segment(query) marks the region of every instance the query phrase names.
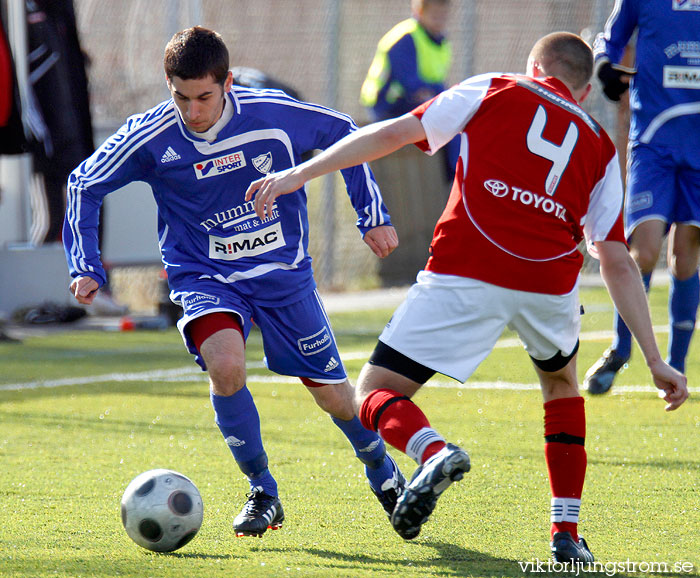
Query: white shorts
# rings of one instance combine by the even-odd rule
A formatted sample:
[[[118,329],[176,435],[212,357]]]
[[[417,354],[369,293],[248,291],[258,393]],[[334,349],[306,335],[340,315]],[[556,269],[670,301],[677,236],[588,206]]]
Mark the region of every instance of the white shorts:
[[[473,279],[421,271],[403,303],[399,306],[379,338],[384,343],[420,364],[464,383],[492,350],[506,327],[516,331],[529,355],[536,360],[547,360],[560,353],[566,357],[572,353],[577,343],[580,330],[580,308],[577,285],[566,295],[553,295],[511,290]]]

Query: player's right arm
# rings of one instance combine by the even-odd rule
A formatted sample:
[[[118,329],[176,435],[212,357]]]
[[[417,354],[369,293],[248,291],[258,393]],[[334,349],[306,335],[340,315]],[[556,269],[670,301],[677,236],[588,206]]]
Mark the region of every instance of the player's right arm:
[[[80,276],[75,278],[70,285],[70,290],[71,292],[79,303],[87,305],[91,304],[94,300],[100,286],[96,280],[88,276]]]
[[[600,261],[600,272],[615,305],[639,345],[657,388],[663,392],[667,411],[675,410],[688,398],[687,381],[685,377],[663,361],[660,354],[653,330],[646,295],[644,291],[639,270],[624,244],[616,241],[600,241],[595,243]]]
[[[74,280],[71,284],[71,291],[79,302],[87,304],[91,303],[98,288],[106,282],[106,274],[100,258],[98,235],[100,209],[106,195],[132,181],[143,179],[143,172],[138,153],[139,144],[138,135],[144,136],[140,117],[131,117],[120,130],[108,139],[87,159],[74,170],[69,177],[67,188],[67,205],[63,228],[63,243],[70,274]]]

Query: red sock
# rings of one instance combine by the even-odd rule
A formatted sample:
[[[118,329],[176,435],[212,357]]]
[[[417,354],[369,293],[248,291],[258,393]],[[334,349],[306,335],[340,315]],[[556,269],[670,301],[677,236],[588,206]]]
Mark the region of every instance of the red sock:
[[[409,455],[421,463],[445,447],[445,443],[438,435],[431,427],[427,418],[417,405],[412,402],[409,398],[393,390],[387,389],[380,389],[372,392],[365,399],[360,409],[360,419],[365,428],[378,432],[385,441],[397,449]],[[431,430],[425,435],[432,441],[420,451],[421,456],[414,456],[407,452],[407,445],[414,435],[424,429]]]
[[[428,445],[424,451],[421,458],[421,464],[425,463],[429,458],[436,454],[445,447],[446,447],[446,443],[443,441],[436,441]]]
[[[552,520],[551,533],[569,531],[576,542],[578,540],[577,528],[578,514],[586,470],[587,460],[584,444],[586,432],[584,398],[576,397],[553,400],[544,404],[545,416],[545,454],[552,496]]]

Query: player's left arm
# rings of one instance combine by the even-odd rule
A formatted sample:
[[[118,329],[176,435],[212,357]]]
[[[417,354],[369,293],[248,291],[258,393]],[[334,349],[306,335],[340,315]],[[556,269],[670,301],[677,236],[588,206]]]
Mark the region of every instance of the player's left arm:
[[[368,125],[351,133],[313,158],[306,162],[282,172],[270,174],[252,183],[246,192],[245,200],[249,202],[255,195],[255,211],[262,219],[271,215],[273,205],[278,196],[291,193],[301,188],[308,181],[328,173],[366,163],[389,154],[408,144],[425,140],[426,135],[420,120],[411,113],[401,117]]]
[[[398,245],[398,237],[392,225],[389,212],[383,201],[380,189],[368,164],[363,163],[341,169],[347,193],[357,216],[356,224],[364,241],[378,257],[383,258],[390,254]],[[357,126],[349,116],[329,109],[318,109],[308,124],[313,127],[311,132],[315,135],[314,148],[325,150],[349,134],[357,130]]]
[[[387,256],[397,248],[399,243],[397,232],[392,225],[381,225],[370,229],[363,235],[363,240],[378,257],[383,258]]]

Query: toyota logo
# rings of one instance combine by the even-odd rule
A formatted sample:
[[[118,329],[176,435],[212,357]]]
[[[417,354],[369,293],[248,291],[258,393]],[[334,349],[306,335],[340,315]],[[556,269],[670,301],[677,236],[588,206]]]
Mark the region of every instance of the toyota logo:
[[[484,182],[484,186],[486,190],[490,192],[496,197],[504,197],[508,194],[509,190],[509,186],[505,183],[501,181],[493,179],[491,179]]]

